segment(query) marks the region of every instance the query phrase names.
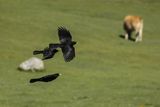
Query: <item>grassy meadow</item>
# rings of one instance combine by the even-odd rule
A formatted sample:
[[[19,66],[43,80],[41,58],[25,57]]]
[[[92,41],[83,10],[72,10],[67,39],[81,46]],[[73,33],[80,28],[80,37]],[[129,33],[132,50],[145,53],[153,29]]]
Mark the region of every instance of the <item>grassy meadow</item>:
[[[160,0],[0,0],[0,107],[160,107],[160,28]],[[57,32],[57,28],[60,26],[65,26],[72,33],[74,41],[77,41],[76,47],[76,55],[75,59],[68,63],[64,62],[61,51],[52,59],[44,61],[46,70],[42,72],[22,72],[17,70],[17,66],[23,61],[33,56],[32,53],[34,49],[41,49],[45,47],[50,43],[59,42]],[[136,43],[132,41],[127,41],[119,36],[123,33],[122,24],[124,16],[129,14],[138,15],[143,16],[144,22],[144,30],[143,41],[140,43]],[[30,84],[29,81],[32,78],[38,77],[53,73],[59,73],[63,74],[59,78],[52,82],[46,83],[38,83]],[[36,56],[41,58],[41,54]]]

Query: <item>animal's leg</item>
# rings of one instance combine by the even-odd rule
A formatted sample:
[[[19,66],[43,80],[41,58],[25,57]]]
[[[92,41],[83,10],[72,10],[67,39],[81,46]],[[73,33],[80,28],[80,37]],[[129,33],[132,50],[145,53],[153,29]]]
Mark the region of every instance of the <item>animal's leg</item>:
[[[139,32],[139,41],[142,41],[142,37],[143,29],[143,23],[142,26]]]
[[[125,35],[125,39],[128,40],[128,33],[126,31]]]
[[[142,41],[142,37],[143,27],[143,20],[137,29],[136,32],[136,42],[141,42]]]
[[[136,37],[135,42],[139,42],[139,32],[136,32]]]
[[[132,38],[131,37],[132,31],[128,30],[125,35],[125,39],[127,40]]]
[[[128,31],[128,36],[130,40],[132,39],[131,34],[132,36],[132,31]]]
[[[142,40],[142,30],[140,30],[140,31],[136,33],[136,38],[135,42],[141,42]]]

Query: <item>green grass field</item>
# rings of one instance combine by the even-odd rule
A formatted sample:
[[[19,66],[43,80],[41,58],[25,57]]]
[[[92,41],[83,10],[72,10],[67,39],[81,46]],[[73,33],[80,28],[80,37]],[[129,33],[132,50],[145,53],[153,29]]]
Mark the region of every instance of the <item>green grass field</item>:
[[[160,28],[160,0],[0,0],[0,80],[0,107],[160,107]],[[46,60],[45,63],[46,70],[43,72],[21,72],[16,69],[21,62],[33,56],[32,51],[36,49],[41,49],[48,45],[48,43],[58,42],[57,28],[60,26],[64,26],[70,30],[73,36],[73,39],[78,42],[76,46],[76,58],[69,63],[65,63],[61,53],[56,54],[54,59]],[[144,31],[143,42],[139,43],[136,43],[132,41],[127,41],[119,37],[119,35],[123,34],[122,24],[124,16],[129,14],[138,15],[144,17]],[[30,84],[29,79],[57,72],[63,74],[57,80],[47,83],[40,83]],[[42,58],[39,54],[37,57]]]

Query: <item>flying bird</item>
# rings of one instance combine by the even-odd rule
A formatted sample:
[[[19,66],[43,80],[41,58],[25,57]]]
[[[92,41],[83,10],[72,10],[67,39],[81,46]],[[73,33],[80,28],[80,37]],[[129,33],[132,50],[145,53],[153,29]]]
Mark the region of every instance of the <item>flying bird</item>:
[[[68,62],[72,60],[75,56],[75,50],[74,45],[77,43],[74,41],[72,41],[72,37],[70,31],[63,27],[59,27],[58,30],[58,34],[60,43],[50,43],[49,46],[50,47],[48,47],[43,50],[37,50],[33,51],[33,53],[34,55],[39,54],[43,54],[43,60],[53,58],[55,54],[56,53],[58,52],[57,48],[61,48],[65,62]]]
[[[56,73],[54,74],[52,74],[44,76],[43,77],[30,79],[30,83],[39,82],[37,81],[42,82],[49,82],[54,80],[59,76],[62,74]]]
[[[76,43],[75,41],[72,41],[72,37],[70,31],[63,27],[59,27],[58,30],[58,34],[61,45],[62,46],[60,46],[62,51],[65,62],[68,62],[72,60],[75,56],[75,49],[73,45],[77,44]]]

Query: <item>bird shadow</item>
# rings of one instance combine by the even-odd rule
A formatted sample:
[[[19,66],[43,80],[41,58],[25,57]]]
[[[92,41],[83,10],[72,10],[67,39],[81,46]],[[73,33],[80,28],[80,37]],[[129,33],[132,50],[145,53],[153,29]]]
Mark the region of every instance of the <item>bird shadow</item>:
[[[25,70],[19,67],[16,68],[16,69],[21,72],[27,72],[25,73],[34,72],[42,72],[46,71],[46,69],[40,70]]]
[[[130,37],[127,39],[133,42],[135,41],[135,39],[131,37]],[[123,39],[125,39],[125,36],[122,34],[120,34],[119,37]]]

